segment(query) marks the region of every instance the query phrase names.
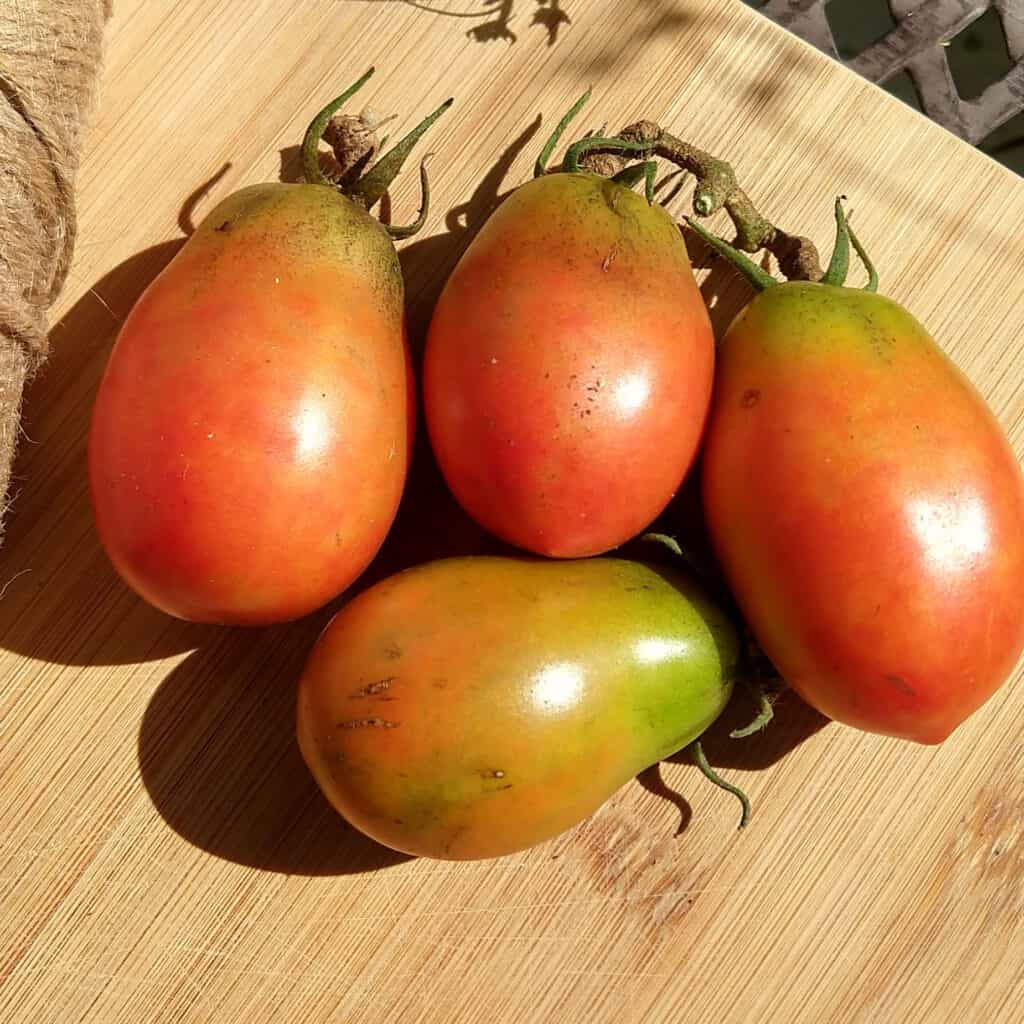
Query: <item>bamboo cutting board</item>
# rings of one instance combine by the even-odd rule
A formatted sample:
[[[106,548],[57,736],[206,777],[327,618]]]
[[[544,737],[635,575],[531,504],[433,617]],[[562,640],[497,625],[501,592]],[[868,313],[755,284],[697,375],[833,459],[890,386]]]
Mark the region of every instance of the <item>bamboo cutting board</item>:
[[[54,357],[28,395],[17,495],[0,561],[0,1014],[6,1024],[215,1022],[222,1024],[640,1022],[1018,1022],[1024,1019],[1024,755],[1019,678],[940,748],[916,747],[825,723],[794,699],[783,700],[775,728],[740,745],[718,730],[708,744],[712,761],[754,797],[755,820],[738,834],[735,804],[682,763],[669,762],[624,788],[592,819],[548,845],[494,862],[451,864],[403,859],[350,831],[315,792],[292,740],[293,689],[305,654],[331,609],[291,627],[249,632],[180,624],[144,606],[113,576],[91,528],[84,463],[87,416],[117,325],[178,245],[182,203],[231,161],[195,204],[197,217],[235,187],[295,171],[295,145],[314,111],[375,61],[379,74],[360,99],[410,125],[452,92],[458,103],[430,135],[435,208],[422,239],[403,246],[414,328],[422,325],[442,279],[502,193],[523,180],[552,121],[592,82],[591,120],[618,126],[646,115],[728,159],[777,222],[827,242],[834,194],[846,192],[883,274],[883,288],[923,320],[982,389],[1024,453],[1024,183],[732,0],[564,0],[565,24],[533,0],[400,2],[396,0],[119,0],[110,28],[102,98],[80,180],[80,245],[53,337]],[[442,516],[428,537],[406,513],[388,555],[392,565],[451,549]],[[705,288],[720,327],[746,297],[745,286],[716,270]],[[394,192],[397,220],[416,209],[414,172]]]

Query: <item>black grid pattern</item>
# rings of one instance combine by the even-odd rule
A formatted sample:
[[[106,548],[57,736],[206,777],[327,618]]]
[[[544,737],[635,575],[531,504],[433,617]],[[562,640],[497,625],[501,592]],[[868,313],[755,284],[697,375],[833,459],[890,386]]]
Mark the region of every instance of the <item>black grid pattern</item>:
[[[890,31],[856,55],[843,61],[848,67],[874,82],[883,83],[904,70],[912,79],[925,114],[975,145],[1024,109],[1024,0],[889,0],[893,26]],[[991,84],[976,98],[964,99],[958,91],[945,46],[990,10],[999,17],[1012,66],[1006,75]],[[827,10],[829,4],[861,3],[865,0],[768,0],[759,10],[839,61],[842,60]]]

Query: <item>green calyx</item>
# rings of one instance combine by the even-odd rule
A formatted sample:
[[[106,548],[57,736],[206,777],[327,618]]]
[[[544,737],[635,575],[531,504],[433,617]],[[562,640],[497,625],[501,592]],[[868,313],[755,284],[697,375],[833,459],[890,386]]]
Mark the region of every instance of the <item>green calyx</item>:
[[[655,142],[639,142],[616,136],[607,137],[603,128],[595,134],[588,134],[567,149],[561,170],[568,173],[577,173],[581,171],[580,161],[585,154],[593,150],[650,155],[655,147]],[[534,168],[534,177],[539,178],[548,173],[548,164],[555,150],[569,126],[589,100],[593,89],[589,89],[578,98],[558,123],[542,149]],[[638,164],[627,166],[613,176],[612,180],[630,188],[641,181],[645,181],[645,194],[649,203],[653,203],[657,166],[653,161],[647,160]]]
[[[309,183],[335,187],[369,211],[385,196],[417,142],[452,104],[455,100],[449,98],[388,151],[355,181],[344,186],[337,185],[325,176],[320,166],[319,143],[332,117],[374,74],[375,69],[371,67],[365,74],[344,92],[325,106],[316,116],[307,128],[302,145],[302,160],[305,179]],[[414,224],[398,227],[384,225],[393,238],[407,238],[419,231],[425,223],[429,210],[430,190],[424,161],[420,169],[422,200],[419,214]]]
[[[843,206],[846,196],[840,196],[835,200],[836,240],[830,263],[820,283],[844,287],[848,275],[850,259],[849,252],[851,244],[868,273],[868,281],[863,290],[876,293],[878,286],[878,273],[850,224],[851,215],[846,214]]]
[[[535,164],[534,173],[535,178],[543,176],[547,173],[547,165],[555,149],[568,127],[590,99],[592,92],[592,88],[588,88],[586,92],[578,98],[562,118],[545,144]]]

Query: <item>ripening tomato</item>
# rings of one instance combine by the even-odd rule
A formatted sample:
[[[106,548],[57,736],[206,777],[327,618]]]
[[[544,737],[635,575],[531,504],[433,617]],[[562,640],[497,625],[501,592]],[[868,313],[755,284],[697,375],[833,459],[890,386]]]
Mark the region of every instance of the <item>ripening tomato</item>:
[[[1024,479],[1015,455],[995,418],[973,386],[909,313],[895,302],[868,291],[818,283],[794,282],[768,287],[740,314],[720,343],[715,392],[703,460],[703,497],[708,527],[729,583],[761,646],[788,683],[823,714],[859,728],[928,743],[941,742],[1008,678],[1024,646]]]
[[[454,495],[472,517],[503,540],[538,554],[561,557],[588,556],[608,550],[638,534],[665,508],[694,460],[709,406],[714,356],[712,330],[679,229],[665,211],[616,181],[580,170],[544,175],[519,188],[497,209],[464,254],[442,292],[429,329],[424,366],[424,409],[434,453]]]
[[[323,604],[351,583],[375,556],[396,514],[408,467],[414,397],[405,335],[402,274],[389,231],[367,213],[382,177],[351,197],[322,181],[316,184],[261,184],[239,190],[216,207],[142,296],[120,331],[96,399],[89,444],[91,490],[98,533],[117,571],[144,599],[173,615],[203,622],[258,624],[297,618]],[[316,182],[319,133],[342,96],[314,121],[307,136],[307,178]]]
[[[734,626],[693,581],[679,572],[619,559],[553,561],[472,556],[434,562],[402,572],[361,593],[341,610],[315,644],[298,687],[297,734],[302,754],[326,797],[350,823],[388,847],[417,855],[449,859],[471,859],[504,855],[550,838],[586,817],[638,772],[692,742],[717,718],[729,699],[737,669],[738,647]]]

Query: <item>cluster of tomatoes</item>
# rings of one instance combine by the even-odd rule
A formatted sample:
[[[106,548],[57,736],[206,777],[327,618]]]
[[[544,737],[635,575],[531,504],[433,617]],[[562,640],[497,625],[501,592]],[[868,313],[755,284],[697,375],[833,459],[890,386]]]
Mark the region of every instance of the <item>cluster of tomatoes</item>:
[[[641,533],[666,507],[699,456],[704,517],[724,577],[756,640],[787,683],[824,714],[860,728],[929,743],[941,741],[1007,679],[1024,645],[1024,479],[1009,443],[982,398],[910,314],[872,289],[847,288],[835,261],[824,281],[778,283],[753,275],[762,289],[716,344],[679,228],[664,210],[620,181],[581,169],[575,156],[508,196],[471,244],[443,289],[428,332],[422,376],[424,412],[433,451],[452,494],[474,519],[505,542],[548,559],[582,559],[608,552]],[[358,579],[383,543],[398,509],[410,462],[417,393],[404,327],[402,275],[389,231],[367,212],[410,146],[389,163],[386,155],[348,194],[309,171],[312,183],[252,185],[220,203],[139,301],[121,330],[96,401],[89,452],[95,516],[101,539],[120,575],[144,598],[170,614],[207,623],[264,624],[296,618],[321,606]],[[475,686],[446,679],[431,651],[438,644],[463,644],[467,652],[495,642],[474,618],[474,607],[529,590],[534,596],[508,605],[518,648],[535,643],[547,620],[549,647],[580,631],[574,608],[589,616],[591,643],[610,666],[618,656],[599,635],[616,602],[615,578],[651,590],[631,569],[548,572],[531,591],[528,562],[488,559],[387,581],[346,607],[321,639],[313,659],[300,739],[317,779],[346,815],[375,835],[366,799],[338,795],[373,773],[344,743],[388,746],[393,765],[416,761],[419,835],[460,802],[489,800],[479,834],[498,831],[511,768],[482,762],[471,779],[426,786],[422,773],[441,756],[425,739],[449,730],[451,743],[473,746],[470,721],[495,744],[530,701],[504,702],[489,689],[487,714],[444,712],[453,690],[465,701]],[[529,690],[548,719],[585,699],[573,657],[547,657]],[[401,838],[414,826],[389,810],[382,840],[402,848],[455,856],[514,849],[572,823],[561,819],[496,846],[462,847],[449,828],[441,847]],[[734,665],[719,657],[713,697],[648,750],[649,762],[690,740],[721,709]],[[678,666],[692,635],[641,622],[665,602],[632,615],[633,648]],[[415,645],[418,698],[403,697],[395,670],[407,644]],[[422,729],[392,713],[396,698],[424,721]],[[467,656],[463,662],[492,679],[501,666]],[[410,787],[396,767],[391,804]],[[316,737],[333,729],[329,752]],[[849,236],[839,207],[840,245]]]

